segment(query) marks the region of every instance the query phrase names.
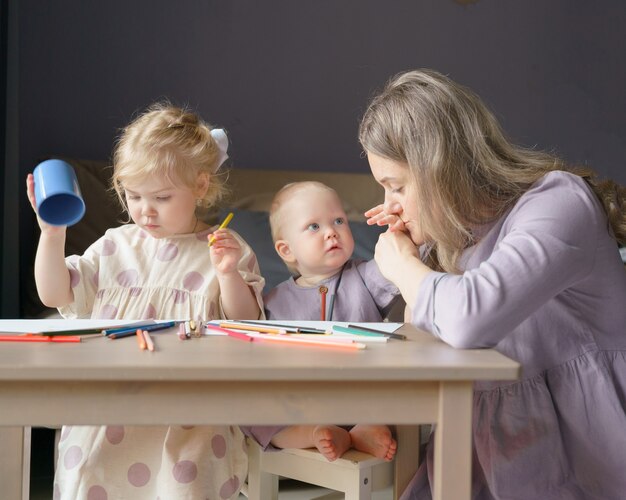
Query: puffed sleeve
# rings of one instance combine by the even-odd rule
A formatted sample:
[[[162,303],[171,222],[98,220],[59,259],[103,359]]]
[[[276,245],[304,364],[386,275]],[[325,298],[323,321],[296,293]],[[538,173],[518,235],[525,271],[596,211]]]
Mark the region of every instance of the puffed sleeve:
[[[70,283],[74,297],[74,302],[62,307],[58,308],[59,313],[65,318],[69,319],[84,318],[90,318],[92,312],[96,295],[98,288],[98,278],[99,274],[101,250],[104,239],[102,238],[91,245],[82,256],[74,255],[66,257],[65,262],[70,274]]]
[[[477,267],[467,270],[461,275],[432,272],[421,282],[416,300],[412,307],[412,321],[417,327],[431,332],[453,346],[463,348],[493,347],[545,303],[588,275],[593,265],[599,232],[607,230],[606,216],[592,193],[582,180],[569,174],[552,173],[521,197],[501,225],[497,225],[500,232],[497,243]]]

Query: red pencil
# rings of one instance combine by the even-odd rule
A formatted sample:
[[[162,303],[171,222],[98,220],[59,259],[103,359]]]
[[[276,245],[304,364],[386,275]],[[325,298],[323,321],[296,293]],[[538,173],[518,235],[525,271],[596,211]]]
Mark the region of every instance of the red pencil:
[[[0,335],[0,341],[34,342],[46,342],[65,343],[69,343],[80,342],[81,338],[78,336],[58,336],[32,335]]]

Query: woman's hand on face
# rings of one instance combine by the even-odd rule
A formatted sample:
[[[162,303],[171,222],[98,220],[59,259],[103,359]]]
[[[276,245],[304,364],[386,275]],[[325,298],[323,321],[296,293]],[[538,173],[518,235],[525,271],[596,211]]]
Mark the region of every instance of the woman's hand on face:
[[[237,266],[242,254],[242,250],[238,241],[228,229],[219,229],[208,235],[208,239],[214,238],[214,242],[210,247],[210,254],[211,260],[218,273],[222,274],[226,274],[237,270]]]
[[[37,217],[37,221],[40,228],[42,232],[55,233],[60,233],[66,231],[66,226],[54,226],[46,223],[39,217],[36,206],[35,189],[35,183],[33,173],[27,175],[26,183],[27,189],[27,196],[31,206]]]
[[[406,270],[405,264],[408,260],[413,259],[419,260],[419,251],[411,239],[405,232],[394,231],[391,228],[380,235],[376,245],[374,258],[380,270],[384,277],[396,284],[400,283],[402,277]]]
[[[367,225],[378,225],[380,226],[387,225],[390,231],[395,232],[397,231],[404,232],[405,228],[403,221],[396,214],[387,214],[384,210],[384,205],[380,204],[368,210],[364,214],[367,218]]]

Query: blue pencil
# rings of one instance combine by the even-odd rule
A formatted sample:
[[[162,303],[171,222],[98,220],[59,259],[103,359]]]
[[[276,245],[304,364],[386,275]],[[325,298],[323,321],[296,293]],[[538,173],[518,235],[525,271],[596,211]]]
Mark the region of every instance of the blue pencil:
[[[130,327],[125,330],[114,332],[116,333],[111,333],[105,336],[113,339],[120,338],[136,334],[136,330],[139,328],[144,331],[148,331],[151,332],[170,328],[176,325],[176,321],[171,321],[167,322],[154,324],[138,327]]]
[[[107,335],[120,332],[125,332],[131,329],[135,330],[140,327],[143,329],[144,326],[149,326],[157,324],[152,320],[148,320],[142,321],[137,322],[129,323],[125,325],[112,328],[102,329],[101,332],[103,335]]]

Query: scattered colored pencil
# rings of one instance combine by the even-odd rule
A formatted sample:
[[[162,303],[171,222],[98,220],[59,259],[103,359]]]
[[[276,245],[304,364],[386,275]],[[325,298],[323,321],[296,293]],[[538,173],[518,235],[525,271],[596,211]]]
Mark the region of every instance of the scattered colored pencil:
[[[329,332],[325,330],[307,326],[299,325],[293,325],[274,323],[273,322],[248,320],[238,320],[239,323],[262,325],[263,326],[275,327],[285,329],[287,333],[299,333],[320,334],[325,335],[329,333]]]
[[[376,333],[392,338],[400,340],[406,340],[406,336],[402,334],[398,334],[393,332],[388,332],[358,325],[349,324],[347,328],[351,328],[361,330],[372,333]]]
[[[138,345],[141,350],[145,350],[147,346],[146,347],[146,342],[145,338],[141,329],[137,329],[136,332],[136,337]]]
[[[0,335],[0,341],[32,342],[43,342],[66,343],[73,343],[82,341],[80,336],[71,336],[67,335],[55,337],[56,336],[40,335],[36,335]]]
[[[235,331],[208,323],[204,324],[205,328],[220,332],[231,337],[250,342],[254,338],[244,333]]]
[[[254,331],[262,333],[277,334],[283,334],[287,333],[286,329],[274,327],[270,325],[263,326],[261,325],[253,325],[235,322],[223,322],[218,325],[222,328],[225,328],[237,330]]]
[[[154,352],[155,348],[154,343],[148,331],[146,330],[142,330],[142,332],[146,346],[149,351]]]
[[[153,323],[145,326],[141,326],[141,330],[152,332],[167,329],[176,326],[176,321],[167,321],[169,322],[157,323]],[[137,326],[131,327],[122,330],[107,334],[105,335],[109,338],[115,339],[133,335],[136,334]]]
[[[359,329],[345,327],[338,325],[332,325],[332,330],[336,332],[344,333],[363,336],[367,336],[378,337],[383,336],[382,333],[376,333]]]
[[[265,335],[261,334],[258,336],[254,336],[254,340],[290,343],[293,345],[314,346],[338,348],[354,350],[366,349],[366,344],[357,342],[352,342],[348,343],[331,341],[320,339],[303,339],[285,335]]]

